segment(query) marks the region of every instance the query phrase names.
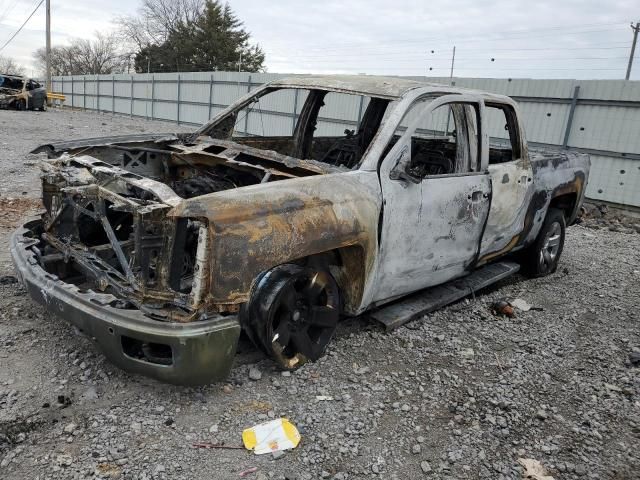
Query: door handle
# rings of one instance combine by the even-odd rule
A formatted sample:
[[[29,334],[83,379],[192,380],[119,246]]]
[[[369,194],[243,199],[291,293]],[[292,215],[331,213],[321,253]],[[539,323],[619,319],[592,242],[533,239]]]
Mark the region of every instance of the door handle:
[[[473,202],[478,202],[483,198],[488,198],[488,194],[485,194],[483,191],[480,190],[472,192],[472,194],[468,196],[468,199],[472,201]]]

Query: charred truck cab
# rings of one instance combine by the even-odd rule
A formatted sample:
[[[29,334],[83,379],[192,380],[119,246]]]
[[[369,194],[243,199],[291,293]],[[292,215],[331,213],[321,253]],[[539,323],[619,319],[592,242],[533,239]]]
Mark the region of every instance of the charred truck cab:
[[[184,135],[144,135],[81,140],[41,146],[35,152],[48,152],[42,167],[43,215],[28,222],[13,235],[10,249],[18,274],[34,299],[90,336],[112,362],[126,370],[176,384],[203,384],[227,377],[241,331],[284,369],[292,369],[321,357],[342,315],[355,315],[417,291],[468,275],[503,256],[519,251],[533,275],[553,273],[563,247],[565,226],[573,221],[583,197],[589,170],[588,157],[562,152],[532,153],[528,150],[515,103],[507,97],[405,80],[374,77],[298,77],[269,83],[237,101],[196,132]],[[331,122],[326,119],[344,102],[358,106],[358,122]],[[283,125],[273,108],[287,98],[300,106],[293,124]]]

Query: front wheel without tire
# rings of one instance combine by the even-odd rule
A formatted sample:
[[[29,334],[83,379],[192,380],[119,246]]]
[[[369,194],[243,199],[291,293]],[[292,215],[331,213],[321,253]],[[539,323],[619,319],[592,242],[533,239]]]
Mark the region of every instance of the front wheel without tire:
[[[274,268],[260,278],[250,300],[245,326],[251,330],[249,334],[260,347],[281,367],[288,370],[296,369],[308,361],[315,361],[322,356],[337,327],[341,309],[341,303],[338,285],[332,275],[326,270],[302,267],[294,264],[286,264]]]
[[[549,209],[541,230],[536,240],[524,253],[524,263],[525,271],[532,277],[541,277],[555,272],[564,246],[566,227],[566,223],[564,215],[562,211],[557,209]]]

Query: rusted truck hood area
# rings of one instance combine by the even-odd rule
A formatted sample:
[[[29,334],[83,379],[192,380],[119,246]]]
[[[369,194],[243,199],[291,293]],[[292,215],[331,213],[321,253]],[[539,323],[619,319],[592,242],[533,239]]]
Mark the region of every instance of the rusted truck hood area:
[[[175,136],[145,135],[62,143],[40,147],[35,151],[47,151],[50,157],[42,163],[43,202],[46,209],[38,243],[33,245],[40,264],[45,270],[78,287],[111,294],[119,299],[118,307],[139,309],[148,316],[160,321],[189,322],[206,319],[213,313],[223,309],[210,294],[212,263],[211,252],[215,234],[211,221],[218,204],[225,205],[224,196],[218,199],[219,192],[232,189],[236,198],[248,197],[257,201],[256,190],[279,191],[274,182],[284,185],[283,181],[341,171],[339,167],[301,160],[248,146],[220,140],[203,139],[187,145]],[[241,225],[249,209],[234,220],[226,219]],[[194,205],[200,205],[200,209],[194,213]],[[284,207],[287,199],[281,198]]]

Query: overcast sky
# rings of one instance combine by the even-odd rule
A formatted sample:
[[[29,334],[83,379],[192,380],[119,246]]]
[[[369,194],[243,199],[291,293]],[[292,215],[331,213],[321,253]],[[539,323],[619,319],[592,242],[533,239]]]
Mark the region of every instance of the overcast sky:
[[[452,46],[456,46],[455,76],[487,77],[568,78],[624,78],[632,39],[629,22],[640,20],[639,0],[526,0],[458,0],[454,1],[434,0],[274,0],[270,1],[234,0],[229,3],[267,54],[266,63],[268,72],[354,73],[449,76]],[[51,0],[53,45],[67,43],[72,37],[91,37],[95,31],[105,32],[113,28],[112,20],[119,15],[134,14],[139,4],[137,0]],[[0,54],[12,57],[32,71],[33,67],[32,52],[45,44],[45,18],[42,6],[18,36]],[[0,0],[0,46],[13,34],[27,17],[39,0]],[[636,64],[632,78],[640,80],[640,46],[636,51]]]

